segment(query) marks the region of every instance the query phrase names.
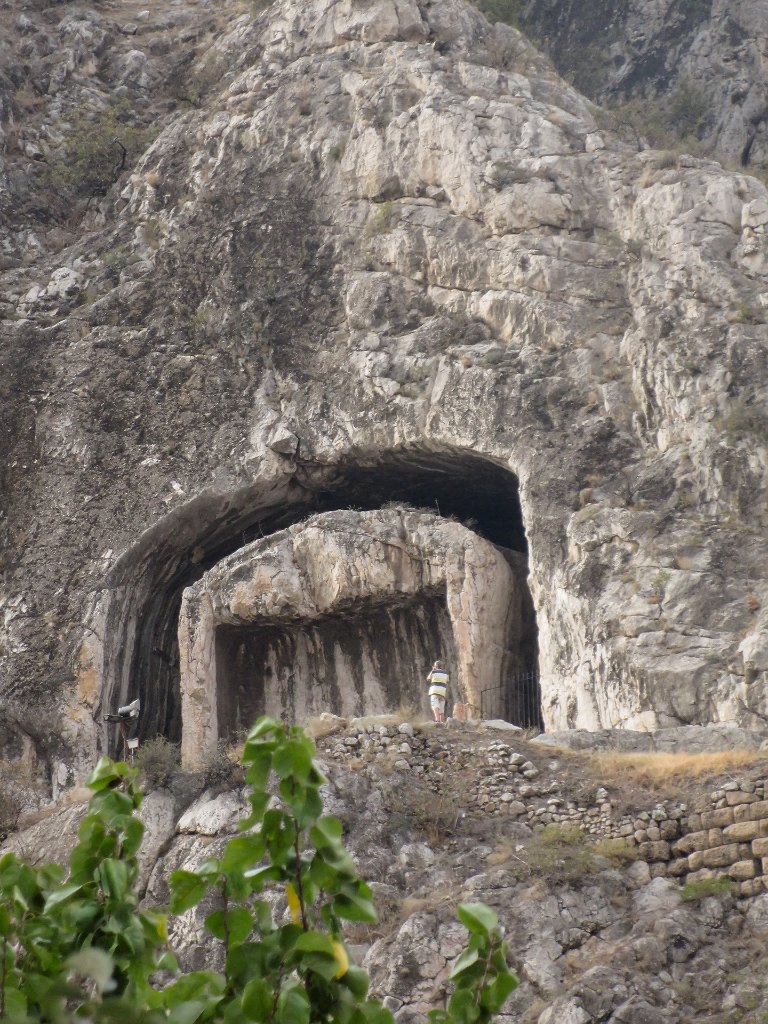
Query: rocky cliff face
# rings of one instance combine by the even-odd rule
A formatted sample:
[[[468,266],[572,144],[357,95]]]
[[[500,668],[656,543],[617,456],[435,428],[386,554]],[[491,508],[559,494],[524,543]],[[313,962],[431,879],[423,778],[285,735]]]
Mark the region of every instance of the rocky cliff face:
[[[761,182],[704,160],[637,151],[600,130],[591,107],[516,30],[490,24],[461,0],[280,0],[261,12],[217,6],[214,35],[206,37],[207,8],[184,7],[180,20],[202,18],[188,79],[198,90],[183,110],[158,92],[170,12],[126,9],[109,16],[75,4],[30,11],[31,30],[15,19],[16,45],[41,52],[76,19],[78,46],[43,91],[35,137],[45,163],[76,152],[70,133],[54,134],[85,85],[135,104],[138,86],[114,78],[117,56],[146,67],[145,104],[161,131],[133,169],[100,197],[69,190],[70,213],[83,218],[58,249],[30,213],[11,215],[3,282],[6,376],[4,500],[4,697],[21,730],[40,733],[40,705],[66,695],[68,742],[89,754],[101,740],[97,723],[106,707],[141,693],[151,727],[181,734],[177,628],[182,592],[223,557],[318,510],[379,507],[394,498],[455,516],[495,544],[526,555],[538,629],[543,718],[548,728],[669,725],[713,720],[759,726],[768,711],[766,624],[766,278],[768,195]],[[8,72],[4,123],[24,129],[17,84]],[[29,148],[11,152],[6,138],[5,183],[36,157]]]
[[[359,714],[369,709],[394,710],[409,703],[428,711],[426,671],[437,653],[450,671],[454,702],[463,704],[471,715],[499,713],[487,698],[532,667],[524,660],[535,644],[535,636],[527,636],[524,614],[525,572],[513,569],[503,552],[464,527],[436,515],[392,509],[366,513],[328,512],[242,548],[219,563],[183,594],[179,629],[184,761],[192,765],[214,754],[221,739],[233,739],[263,713],[302,721],[331,707],[344,714]],[[528,725],[539,725],[537,714]]]
[[[596,3],[562,2],[555,0],[524,0],[512,9],[524,27],[551,56],[559,70],[591,98],[610,107],[633,99],[660,100],[667,105],[668,127],[675,133],[701,139],[705,144],[745,166],[764,169],[768,163],[768,106],[766,102],[765,58],[768,53],[768,7],[763,0],[694,0],[682,3],[672,0],[649,3],[631,0],[602,0]]]

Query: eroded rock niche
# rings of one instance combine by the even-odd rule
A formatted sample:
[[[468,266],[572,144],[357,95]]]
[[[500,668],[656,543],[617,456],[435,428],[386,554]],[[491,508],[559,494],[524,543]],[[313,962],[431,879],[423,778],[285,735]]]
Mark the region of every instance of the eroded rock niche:
[[[300,720],[323,711],[352,715],[392,710],[402,704],[427,711],[425,675],[436,656],[447,662],[453,682],[453,698],[479,710],[482,692],[497,689],[529,667],[533,625],[528,609],[525,556],[499,548],[459,523],[426,512],[392,508],[368,512],[340,511],[321,514],[239,549],[184,591],[179,628],[184,762],[191,765],[216,747],[217,741],[238,735],[260,712]]]
[[[216,629],[217,701],[220,736],[234,736],[246,728],[262,713],[299,721],[335,707],[353,715],[364,709],[390,709],[401,705],[421,708],[420,696],[425,673],[434,658],[440,656],[455,676],[456,664],[452,629],[444,594],[426,594],[419,598],[380,606],[375,604],[302,624],[254,627],[221,626]]]

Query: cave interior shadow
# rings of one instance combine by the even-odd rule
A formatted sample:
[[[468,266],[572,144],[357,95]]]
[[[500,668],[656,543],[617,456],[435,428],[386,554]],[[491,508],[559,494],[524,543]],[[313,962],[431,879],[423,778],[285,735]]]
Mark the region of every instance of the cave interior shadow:
[[[132,646],[124,655],[130,658],[130,695],[142,698],[142,737],[162,735],[177,743],[182,735],[178,641],[178,621],[183,591],[223,558],[256,539],[282,530],[316,513],[344,509],[369,511],[400,502],[458,521],[503,550],[517,552],[527,558],[528,549],[517,478],[509,469],[469,450],[431,451],[403,449],[363,461],[349,460],[336,465],[332,474],[316,483],[316,473],[298,471],[294,483],[300,484],[300,499],[255,514],[248,506],[228,511],[227,521],[201,524],[192,558],[189,543],[178,549],[170,537],[156,557],[154,584],[136,615],[136,626]],[[529,590],[524,596],[526,686],[534,688],[519,705],[536,709],[522,725],[540,727],[540,695],[536,673],[538,652],[535,611]]]

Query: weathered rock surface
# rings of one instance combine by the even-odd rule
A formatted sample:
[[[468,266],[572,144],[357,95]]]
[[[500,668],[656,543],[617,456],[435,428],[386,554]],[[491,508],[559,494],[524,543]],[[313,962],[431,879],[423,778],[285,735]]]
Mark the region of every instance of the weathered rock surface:
[[[544,733],[533,738],[532,742],[575,750],[614,750],[628,752],[671,752],[706,753],[736,749],[761,749],[768,738],[765,731],[750,731],[733,726],[716,724],[707,726],[684,726],[658,730],[654,732],[637,732],[625,729],[588,731],[582,730],[567,730]]]
[[[425,1023],[427,1011],[441,1004],[450,989],[449,971],[466,938],[454,915],[457,901],[483,900],[495,908],[505,926],[514,966],[522,984],[505,1008],[501,1024],[669,1022],[718,1019],[735,1007],[748,1011],[757,1022],[768,1009],[768,989],[756,956],[762,955],[768,919],[764,878],[734,881],[728,891],[684,889],[682,882],[729,874],[732,864],[693,876],[672,873],[674,865],[725,847],[721,834],[734,826],[702,828],[704,816],[730,815],[765,823],[766,759],[741,772],[689,780],[690,805],[686,807],[612,777],[585,755],[560,756],[517,735],[496,739],[470,725],[453,732],[418,723],[381,725],[360,721],[319,741],[326,809],[342,819],[347,844],[363,875],[371,881],[380,920],[376,927],[350,926],[347,939],[371,974],[375,994],[385,999],[399,1022]],[[169,873],[219,855],[247,808],[244,790],[207,791],[186,808],[177,805],[170,830],[155,827],[172,803],[166,789],[148,795],[143,810],[148,840],[142,855],[149,874],[145,904],[167,903]],[[214,909],[214,899],[169,921],[169,935],[184,969],[206,968],[221,963],[221,950],[204,928],[204,917]],[[12,848],[38,863],[55,852],[61,860],[74,842],[83,807],[54,814],[11,840]],[[681,850],[664,862],[630,833],[617,845],[623,822],[634,815],[646,831],[673,827],[678,838],[665,844]],[[509,789],[519,792],[524,813],[517,816],[477,798]],[[392,770],[385,738],[393,742],[407,736],[412,747],[407,770]],[[287,912],[283,888],[267,896],[279,921]],[[736,793],[754,802],[727,803]],[[573,844],[576,825],[587,840]]]
[[[637,0],[601,0],[587,4],[563,4],[555,0],[521,0],[520,13],[522,24],[552,57],[557,67],[591,98],[608,105],[634,98],[672,98],[676,118],[670,126],[694,135],[698,126],[706,142],[744,164],[765,168],[768,163],[768,109],[766,105],[766,75],[764,57],[768,47],[768,4],[763,0],[719,0],[679,4],[672,0],[661,0],[652,4]]]
[[[504,553],[463,526],[436,515],[391,509],[365,513],[348,511],[323,514],[249,545],[223,560],[183,593],[179,631],[184,761],[191,764],[215,751],[219,740],[242,732],[261,714],[286,714],[301,721],[329,706],[346,715],[426,703],[425,667],[439,654],[450,668],[454,696],[478,714],[483,694],[524,670],[523,603],[526,576],[514,572]]]
[[[106,707],[141,693],[147,730],[181,734],[176,631],[182,591],[214,564],[251,540],[323,509],[378,506],[395,497],[475,520],[490,541],[527,552],[539,637],[543,716],[548,728],[649,728],[715,721],[756,728],[766,716],[766,377],[765,332],[768,195],[760,182],[707,161],[634,152],[600,131],[590,107],[515,30],[489,24],[461,0],[279,1],[256,18],[225,7],[211,53],[231,69],[194,108],[175,112],[131,175],[97,205],[90,235],[6,272],[5,358],[12,368],[4,476],[3,693],[21,728],[35,733],[26,709],[67,695],[67,745],[85,754],[107,741],[98,723]],[[81,45],[94,54],[100,45],[94,14]],[[120,32],[119,47],[141,41]]]

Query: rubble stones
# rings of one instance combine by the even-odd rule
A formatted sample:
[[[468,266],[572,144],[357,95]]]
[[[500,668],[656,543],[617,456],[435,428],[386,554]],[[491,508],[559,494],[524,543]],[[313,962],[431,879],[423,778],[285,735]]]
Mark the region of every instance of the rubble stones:
[[[575,824],[592,839],[619,839],[634,847],[654,878],[670,876],[682,883],[704,877],[729,877],[740,885],[740,894],[746,897],[768,890],[768,800],[762,799],[766,791],[766,780],[732,781],[710,794],[711,809],[688,814],[684,802],[662,802],[633,816],[618,814],[605,787],[599,787],[590,805],[567,800],[559,787],[557,762],[536,765],[506,740],[484,741],[482,730],[474,733],[474,743],[456,745],[453,732],[440,730],[431,723],[416,725],[407,723],[359,727],[349,736],[328,741],[335,756],[377,763],[390,763],[395,770],[420,774],[439,792],[444,773],[458,773],[472,780],[466,795],[466,813],[520,821],[538,830],[549,824]],[[467,725],[461,725],[461,735],[468,736]]]

